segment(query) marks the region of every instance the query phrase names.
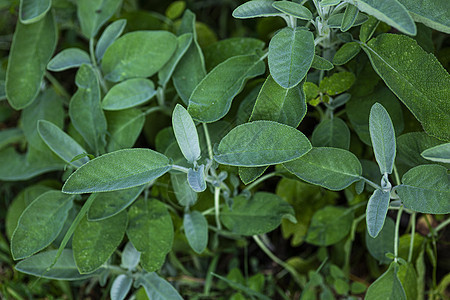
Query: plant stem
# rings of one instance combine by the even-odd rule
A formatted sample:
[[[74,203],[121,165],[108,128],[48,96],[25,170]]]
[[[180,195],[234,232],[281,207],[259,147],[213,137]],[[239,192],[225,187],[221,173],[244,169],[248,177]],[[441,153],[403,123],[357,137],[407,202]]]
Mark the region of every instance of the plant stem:
[[[268,179],[277,175],[279,175],[275,172],[274,172],[267,174],[263,176],[256,180],[245,188],[245,190],[249,190],[253,188],[259,184],[260,183]]]
[[[221,226],[219,212],[220,214],[220,187],[215,187],[214,192],[214,201],[216,226],[217,226],[218,230],[221,230],[222,227]]]
[[[207,144],[208,148],[208,153],[211,160],[213,160],[213,154],[211,142],[208,129],[206,123],[202,123],[202,124],[204,131]]]
[[[415,235],[416,217],[416,212],[415,212],[413,213],[412,213],[410,218],[411,226],[411,234],[409,250],[408,258],[408,262],[410,262],[412,261],[413,251],[414,241]]]
[[[443,222],[438,225],[434,230],[436,232],[440,231],[441,230],[445,227],[450,224],[450,218],[447,219]]]
[[[61,95],[70,100],[71,96],[67,91],[59,82],[50,72],[46,71],[45,74],[45,76],[49,81]]]
[[[396,182],[396,185],[400,185],[401,183],[401,181],[396,167],[394,163],[393,168],[394,174]]]
[[[180,171],[186,173],[188,173],[188,170],[190,169],[177,165],[172,165],[172,169],[175,170]]]
[[[371,186],[376,189],[381,189],[381,187],[375,183],[368,179],[362,176],[359,177]]]
[[[396,224],[395,227],[394,246],[394,257],[395,255],[394,261],[397,262],[398,260],[398,252],[399,234],[399,230],[401,217],[403,210],[403,206],[401,206],[397,214]]]

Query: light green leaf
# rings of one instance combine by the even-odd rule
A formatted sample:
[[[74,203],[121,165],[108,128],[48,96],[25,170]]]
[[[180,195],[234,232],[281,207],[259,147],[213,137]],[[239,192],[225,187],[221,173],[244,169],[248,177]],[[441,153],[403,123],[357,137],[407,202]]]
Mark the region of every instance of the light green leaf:
[[[413,20],[404,6],[396,0],[379,1],[377,0],[348,0],[348,2],[356,6],[359,10],[371,15],[406,34],[412,35],[416,35],[416,28],[415,24]]]
[[[143,104],[147,102],[151,99],[156,95],[156,91],[153,83],[151,80],[144,78],[133,78],[119,83],[113,86],[108,92],[105,96],[102,103],[102,108],[105,110],[121,110],[134,107]]]
[[[361,49],[360,45],[356,42],[351,42],[343,45],[336,53],[333,58],[333,64],[338,65],[343,65],[350,61],[352,59],[359,53]]]
[[[413,265],[410,263],[406,263],[408,264],[403,264],[399,266],[399,270],[398,271],[397,276],[401,283],[404,289],[406,295],[406,299],[418,299],[417,284],[417,277],[416,272]]]
[[[166,85],[174,72],[176,67],[186,52],[189,48],[192,42],[192,33],[186,33],[176,38],[178,46],[175,53],[162,69],[158,73],[158,81],[159,85],[164,86]]]
[[[233,204],[231,208],[225,207],[220,216],[222,222],[228,229],[237,234],[249,236],[252,235],[257,235],[269,232],[275,229],[281,224],[281,220],[284,218],[295,221],[293,208],[288,203],[278,196],[274,194],[265,192],[258,192],[249,199],[241,195],[233,198]]]
[[[382,190],[377,189],[371,196],[367,205],[366,214],[366,218],[367,230],[369,234],[372,238],[376,238],[382,229],[385,222],[386,216],[388,210],[390,198],[390,193]]]
[[[171,165],[167,157],[159,153],[149,149],[137,149],[128,149],[120,150],[106,154],[88,162],[74,172],[67,180],[62,189],[63,193],[75,194],[112,191],[124,189],[141,185],[146,183],[161,176],[171,169]]]
[[[410,209],[418,212],[434,214],[445,214],[450,213],[450,184],[449,176],[445,167],[437,165],[421,165],[411,169],[402,176],[402,184],[396,187],[396,192],[406,207]]]
[[[201,154],[199,139],[196,127],[190,115],[186,109],[182,105],[177,104],[173,112],[172,117],[172,123],[175,136],[178,144],[184,156],[189,162],[193,163],[199,159]]]
[[[175,52],[177,45],[177,39],[172,33],[165,31],[137,31],[126,34],[119,38],[106,49],[102,62],[102,68],[105,74],[105,78],[110,81],[115,82],[121,81],[125,79],[137,77],[148,77],[153,75],[161,69],[169,60]]]
[[[260,91],[253,109],[253,111],[250,117],[250,121],[265,120],[275,121],[281,123],[294,127],[294,128],[298,126],[305,115],[307,109],[305,95],[303,89],[303,84],[300,84],[290,89],[284,88],[274,81],[272,77],[269,75],[266,80]]]
[[[298,3],[287,1],[274,1],[272,5],[273,7],[282,12],[299,19],[305,20],[309,20],[313,19],[313,16],[310,10],[302,5]]]
[[[19,12],[20,22],[24,24],[29,24],[34,23],[40,20],[45,17],[46,13],[50,10],[52,2],[51,0],[21,0],[20,3]]]
[[[292,29],[287,27],[279,31],[271,40],[269,46],[268,62],[270,73],[275,81],[284,88],[290,88],[296,86],[306,75],[311,66],[314,56],[314,37],[313,33],[301,28]]]
[[[272,6],[275,1],[269,0],[251,0],[253,1],[248,1],[235,9],[231,15],[235,18],[242,19],[259,17],[282,16],[283,14]]]
[[[450,143],[446,143],[446,144],[439,145],[425,150],[421,153],[421,156],[429,160],[434,161],[446,163],[450,163]]]
[[[95,198],[88,211],[88,216],[87,214],[88,221],[99,221],[116,215],[125,209],[135,201],[145,188],[145,185],[135,187],[131,188],[117,191],[100,193]]]
[[[95,50],[95,55],[98,61],[101,61],[106,50],[122,33],[126,25],[127,21],[126,19],[120,19],[108,25],[100,37],[97,43]]]
[[[450,34],[450,13],[449,4],[447,0],[424,0],[420,1],[414,0],[398,0],[409,12],[413,19],[417,22],[421,22],[427,26],[437,30],[445,33]]]
[[[143,286],[147,295],[149,299],[156,300],[181,300],[183,299],[172,285],[164,279],[158,276],[156,273],[152,272],[153,273],[147,273],[140,276],[136,279],[135,284],[138,286]]]
[[[99,275],[103,270],[98,270],[89,274],[80,274],[75,264],[72,250],[68,249],[64,249],[56,264],[48,271],[48,268],[53,262],[56,256],[57,250],[52,250],[39,253],[19,262],[15,267],[15,269],[23,273],[49,279],[62,280],[80,280],[85,279]]]
[[[208,223],[206,219],[203,214],[197,211],[193,211],[185,214],[183,220],[183,224],[186,237],[190,246],[196,253],[200,254],[206,249],[208,242]]]
[[[131,288],[133,282],[133,278],[125,274],[121,274],[115,278],[113,282],[111,287],[110,294],[111,300],[124,300],[126,296],[129,292]]]
[[[197,41],[197,37],[195,25],[195,14],[188,10],[186,10],[183,16],[178,35],[182,35],[186,33],[192,34],[193,40],[180,61],[179,61],[173,74],[173,82],[177,92],[185,104],[188,104],[190,96],[196,87],[206,75],[205,64],[202,51]]]
[[[73,158],[78,155],[87,152],[80,145],[56,125],[51,122],[43,120],[40,120],[37,127],[39,135],[51,150],[63,160],[68,163],[76,167],[80,167],[84,164],[90,160],[86,157],[83,157],[75,161],[71,162]]]
[[[205,191],[207,186],[206,187],[205,173],[204,168],[205,170],[205,165],[200,165],[198,169],[196,170],[189,168],[187,175],[187,179],[190,187],[196,192],[201,192]]]
[[[326,207],[317,211],[313,216],[306,237],[306,242],[318,246],[329,246],[335,244],[344,238],[350,231],[353,221],[353,210],[341,207],[327,206]]]
[[[355,81],[355,75],[350,72],[338,72],[329,77],[324,77],[322,81],[320,82],[319,87],[322,92],[326,92],[329,95],[333,96],[344,92],[348,90],[352,86]]]
[[[391,119],[385,108],[380,103],[375,103],[371,109],[369,119],[369,128],[372,145],[375,157],[380,169],[381,175],[386,173],[391,174],[393,168],[396,152],[395,133]]]
[[[340,0],[323,0],[319,2],[322,7],[333,6],[338,4],[342,1]]]
[[[393,34],[383,34],[372,40],[363,48],[369,57],[375,70],[385,82],[388,86],[409,109],[421,123],[427,133],[440,139],[446,140],[450,140],[450,132],[447,127],[450,123],[450,103],[446,98],[450,92],[450,77],[448,73],[433,55],[429,54],[417,45],[416,41],[406,36]]]
[[[314,130],[311,139],[313,146],[318,147],[332,147],[344,149],[349,151],[350,143],[350,131],[348,127],[345,122],[341,119],[336,117],[332,119],[326,119],[319,123],[319,124]]]
[[[104,264],[120,244],[124,236],[127,225],[127,214],[123,212],[112,217],[98,221],[88,221],[86,217],[83,218],[76,228],[73,236],[72,245],[74,258],[79,271],[83,274],[92,272],[100,268],[102,264]]]
[[[297,159],[283,165],[292,173],[304,181],[324,187],[333,190],[341,190],[347,187],[354,182],[359,180],[362,173],[362,168],[360,162],[354,154],[344,149],[335,148],[317,147],[319,148],[314,148],[305,155]]]
[[[77,12],[78,18],[80,22],[81,28],[82,33],[88,38],[94,37],[97,33],[100,27],[113,15],[119,7],[122,1],[120,0],[77,0]]]
[[[265,172],[268,167],[269,166],[263,166],[261,167],[239,167],[239,176],[242,182],[246,185],[247,185],[255,180],[259,177]]]
[[[342,23],[344,19],[345,14],[343,13],[336,13],[329,17],[327,24],[330,28],[336,29],[341,28]],[[364,23],[369,19],[366,15],[359,13],[356,18],[352,26],[358,26]]]
[[[46,66],[52,55],[57,43],[57,31],[53,15],[52,13],[48,13],[44,18],[34,23],[27,25],[17,22],[16,29],[14,34],[9,56],[6,78],[6,95],[10,105],[17,110],[22,109],[31,104],[37,96],[40,89]]]
[[[155,199],[138,199],[130,208],[128,212],[129,220],[129,225],[127,231],[127,235],[137,250],[142,252],[141,259],[143,266],[147,271],[151,269],[156,270],[160,268],[164,262],[166,254],[171,251],[174,237],[174,230],[171,217],[165,205],[161,202]]]
[[[202,80],[195,89],[190,97],[189,102],[188,110],[190,114],[195,119],[202,122],[213,122],[218,120],[227,114],[231,106],[231,103],[235,96],[242,90],[244,85],[247,80],[262,74],[265,70],[265,64],[258,55],[243,55],[230,58],[217,66],[209,73]]]
[[[326,70],[328,71],[334,68],[334,67],[333,63],[322,57],[317,55],[314,55],[313,61],[311,67],[312,68],[319,70]]]
[[[104,135],[106,134],[107,122],[101,107],[100,98],[100,90],[98,78],[95,71],[92,66],[84,64],[79,69],[76,76],[75,82],[78,87],[77,91],[72,97],[69,104],[69,115],[73,125],[76,129],[83,137],[91,149],[97,153],[103,151],[105,146]]]
[[[26,208],[19,219],[11,240],[11,252],[14,259],[22,259],[30,256],[48,246],[58,235],[62,229],[68,214],[69,209],[73,206],[73,196],[65,195],[58,191],[48,191],[37,198]]]
[[[395,225],[394,221],[390,218],[388,216],[385,220],[384,225],[378,235],[374,238],[370,236],[368,231],[366,231],[365,240],[366,247],[370,254],[382,264],[388,264],[393,260],[387,257],[386,258],[386,253],[394,253],[394,245]]]
[[[370,300],[407,300],[406,295],[401,283],[397,276],[398,269],[399,265],[395,262],[392,262],[389,267],[390,268],[370,286],[369,287],[366,294],[365,299]]]
[[[311,149],[311,145],[308,139],[299,131],[289,126],[271,121],[256,121],[240,125],[231,130],[220,142],[214,159],[221,164],[225,164],[239,166],[255,167],[276,164],[293,160],[300,157],[306,153]]]
[[[136,269],[135,268],[138,266],[141,254],[140,253],[133,245],[129,240],[122,251],[121,263],[120,266],[131,271]]]
[[[357,19],[359,10],[358,9],[358,8],[350,4],[348,4],[345,11],[341,24],[340,29],[341,27],[341,31],[345,32],[349,30],[352,26],[353,27]]]
[[[131,109],[116,111],[112,111],[106,112],[106,117],[108,122],[109,140],[106,148],[108,152],[112,152],[118,150],[133,147],[141,132],[144,126],[145,120],[145,116],[139,109],[131,108]]]
[[[47,69],[51,71],[55,71],[56,72],[78,67],[84,64],[90,64],[91,62],[90,58],[88,53],[83,50],[76,48],[67,48],[60,52],[54,57],[51,59],[47,65]]]
[[[189,206],[193,205],[197,202],[198,196],[196,192],[191,188],[187,181],[187,177],[185,173],[172,173],[170,174],[172,186],[175,194],[176,199],[177,199],[179,204],[183,206]]]

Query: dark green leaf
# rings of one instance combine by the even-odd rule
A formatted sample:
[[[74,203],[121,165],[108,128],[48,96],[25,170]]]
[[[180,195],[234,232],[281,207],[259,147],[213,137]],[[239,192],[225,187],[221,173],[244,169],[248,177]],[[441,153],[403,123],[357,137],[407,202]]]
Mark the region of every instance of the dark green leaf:
[[[168,282],[162,278],[157,275],[157,274],[153,272],[151,273],[147,273],[140,276],[136,279],[135,284],[138,286],[143,286],[149,299],[154,300],[181,300],[183,299],[179,294],[175,288]]]
[[[401,283],[397,276],[398,269],[398,265],[396,262],[392,262],[389,267],[389,269],[371,285],[368,289],[366,294],[365,299],[370,300],[376,300],[380,299],[391,300],[407,300],[406,295]]]
[[[369,19],[363,24],[362,25],[360,29],[360,33],[359,37],[362,42],[365,43],[369,40],[370,40],[376,29],[377,28],[380,21],[373,16],[369,16]]]
[[[352,59],[360,52],[361,48],[357,42],[351,42],[343,45],[336,53],[333,58],[333,64],[338,65],[343,65],[350,61]]]
[[[97,43],[95,50],[95,55],[98,61],[101,61],[106,50],[122,33],[125,27],[127,22],[126,19],[120,19],[108,25],[100,37]]]
[[[420,1],[412,0],[398,0],[409,12],[412,17],[416,22],[420,22],[431,28],[441,31],[445,33],[450,34],[450,12],[449,5],[447,0],[424,0]]]
[[[390,263],[393,260],[387,257],[386,258],[386,253],[394,253],[394,246],[395,224],[391,218],[387,217],[383,227],[375,239],[369,235],[368,231],[366,231],[365,240],[366,246],[370,254],[381,263],[386,264]]]
[[[139,137],[144,126],[145,120],[145,116],[139,109],[131,108],[131,109],[116,111],[105,112],[108,124],[109,140],[106,148],[108,152],[111,152],[122,149],[131,148]]]
[[[239,167],[239,176],[242,182],[246,185],[247,185],[255,180],[259,177],[267,170],[268,166],[264,166],[260,167]]]
[[[81,28],[82,33],[88,38],[94,37],[97,33],[100,27],[110,18],[119,7],[122,1],[118,0],[78,0],[77,3],[78,10],[77,11],[78,18],[80,22]]]
[[[201,154],[199,139],[196,127],[190,115],[186,109],[182,105],[177,104],[173,112],[172,117],[172,124],[174,133],[178,144],[184,156],[189,162],[193,163],[199,159]]]
[[[310,10],[304,6],[298,3],[287,1],[275,1],[272,5],[273,7],[282,12],[299,19],[305,20],[309,20],[313,19],[313,16]]]
[[[349,151],[350,141],[350,131],[347,125],[342,119],[338,118],[331,119],[326,119],[319,123],[319,124],[314,130],[311,139],[313,146],[318,147],[332,147],[344,149]]]
[[[341,24],[340,29],[341,27],[341,31],[345,32],[349,30],[352,26],[353,27],[357,19],[359,10],[358,9],[358,8],[350,4],[347,4],[346,10],[345,10],[343,18]]]
[[[334,68],[334,65],[328,60],[320,56],[316,55],[314,55],[313,61],[311,67],[312,68],[319,70],[324,70],[328,71]]]
[[[199,254],[203,252],[206,248],[208,243],[208,223],[204,215],[197,211],[193,211],[185,214],[183,219],[183,223],[185,234],[189,244],[194,251]]]

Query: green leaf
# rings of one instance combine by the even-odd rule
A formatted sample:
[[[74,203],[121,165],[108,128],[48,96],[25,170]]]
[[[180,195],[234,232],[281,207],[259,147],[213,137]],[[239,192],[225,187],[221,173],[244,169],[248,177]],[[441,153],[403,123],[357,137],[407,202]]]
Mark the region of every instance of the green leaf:
[[[305,95],[303,91],[303,85],[300,84],[290,89],[283,88],[273,80],[272,76],[269,75],[261,89],[257,98],[249,121],[263,120],[267,120],[279,122],[293,127],[297,127],[305,116],[307,109]]]
[[[108,92],[105,96],[102,103],[102,108],[105,110],[121,110],[134,107],[143,104],[147,102],[151,99],[156,95],[156,91],[153,83],[151,80],[144,78],[133,78],[119,83],[113,86]]]
[[[324,208],[319,210],[313,215],[309,229],[306,238],[306,242],[318,246],[329,246],[335,244],[344,238],[350,231],[353,221],[353,209],[346,209],[342,207],[327,206]]]
[[[283,14],[278,10],[272,6],[275,1],[269,0],[252,0],[245,3],[239,6],[233,11],[232,15],[234,18],[243,19],[259,17],[282,16]]]
[[[165,205],[161,202],[155,199],[139,199],[131,206],[128,212],[129,224],[127,231],[127,235],[137,250],[142,252],[141,262],[146,270],[153,268],[155,270],[159,269],[164,262],[165,256],[171,251],[174,237],[174,230],[171,217]]]
[[[379,1],[377,0],[352,0],[348,3],[351,3],[356,6],[359,10],[371,15],[406,34],[412,35],[416,35],[416,28],[415,24],[413,20],[404,6],[396,0]]]
[[[131,271],[136,269],[135,268],[138,266],[141,254],[140,253],[133,245],[129,240],[122,251],[121,263],[120,266]]]
[[[129,292],[131,288],[133,282],[133,278],[128,275],[125,274],[121,274],[115,278],[111,286],[110,294],[111,300],[124,300]]]
[[[320,3],[320,4],[322,7],[333,6],[338,4],[342,1],[340,0],[322,0]]]
[[[382,275],[373,283],[369,287],[366,294],[365,299],[370,300],[376,300],[380,299],[391,300],[407,300],[406,295],[401,283],[397,276],[398,269],[398,265],[396,262],[392,262],[390,265],[388,270]]]
[[[418,294],[417,289],[417,277],[416,272],[413,265],[410,263],[406,263],[408,264],[403,264],[399,266],[399,270],[398,271],[397,276],[401,283],[404,289],[406,295],[406,299],[417,299]]]
[[[332,147],[344,149],[349,151],[350,143],[350,131],[346,123],[341,119],[336,117],[332,119],[326,119],[320,122],[318,126],[314,130],[311,139],[313,146],[318,147]]]
[[[187,175],[187,179],[190,187],[196,192],[202,192],[206,190],[207,184],[206,186],[205,173],[205,165],[202,165],[196,170],[189,168]]]
[[[239,176],[242,182],[246,185],[254,181],[259,177],[267,170],[268,166],[263,166],[261,167],[239,167]]]
[[[290,88],[296,86],[306,75],[311,66],[314,56],[314,37],[313,33],[302,28],[291,29],[287,27],[279,31],[271,40],[269,46],[268,62],[270,73],[275,81],[284,88]]]
[[[336,29],[341,28],[342,23],[344,19],[345,14],[343,13],[336,13],[329,17],[327,24],[330,28]],[[364,23],[369,19],[366,15],[359,13],[356,18],[352,26],[358,26]]]
[[[68,249],[64,249],[56,264],[48,271],[48,267],[53,263],[57,250],[52,250],[39,253],[19,262],[15,267],[15,269],[23,273],[49,279],[64,280],[80,280],[85,279],[99,275],[103,270],[97,270],[96,272],[88,274],[80,274],[75,264],[72,250]]]
[[[51,0],[20,0],[19,16],[20,22],[24,24],[29,24],[34,23],[44,18],[48,11],[50,10],[52,2]]]
[[[69,209],[73,206],[73,196],[65,195],[58,191],[48,191],[37,198],[26,208],[19,219],[11,240],[11,252],[14,259],[22,259],[30,256],[48,246],[58,235],[62,229],[68,214]]]
[[[344,15],[340,27],[342,32],[346,32],[347,31],[352,27],[353,27],[357,19],[358,13],[359,12],[358,8],[350,4],[348,4],[344,13]]]
[[[32,103],[39,93],[46,66],[52,55],[57,43],[57,31],[53,15],[52,13],[48,13],[44,18],[34,23],[27,25],[17,22],[16,29],[14,34],[9,56],[6,78],[6,94],[10,105],[17,110],[25,108]]]
[[[336,53],[333,58],[333,64],[338,65],[343,65],[350,61],[352,59],[359,53],[361,49],[360,45],[356,42],[351,42],[343,45]]]
[[[153,273],[147,273],[139,276],[135,281],[135,285],[139,286],[143,286],[147,295],[149,299],[156,300],[169,300],[167,299],[176,300],[181,300],[183,299],[172,285],[164,279],[158,276],[156,273],[152,272]]]
[[[374,238],[370,236],[368,231],[366,231],[365,242],[367,249],[372,257],[373,257],[383,264],[388,264],[393,260],[385,256],[388,253],[394,253],[394,246],[395,224],[391,218],[387,217],[385,221],[384,225],[378,235]]]
[[[284,1],[274,1],[272,5],[273,7],[282,12],[299,19],[305,20],[309,20],[313,19],[313,16],[310,10],[302,5],[294,2]]]
[[[369,119],[369,130],[375,157],[380,169],[381,175],[386,173],[390,174],[392,173],[396,152],[395,133],[391,119],[385,108],[380,103],[375,103],[371,109]]]
[[[190,96],[196,87],[206,75],[205,64],[202,51],[197,41],[197,37],[195,25],[195,14],[188,10],[186,10],[183,16],[178,35],[189,33],[193,34],[193,40],[186,52],[178,63],[173,75],[173,82],[177,92],[185,104],[188,104]]]
[[[145,188],[145,185],[135,187],[118,191],[99,193],[94,200],[88,211],[87,217],[88,221],[99,221],[116,215],[125,209],[135,201]]]
[[[313,61],[311,67],[312,68],[319,70],[324,70],[328,71],[334,68],[334,65],[328,60],[320,56],[316,55],[314,55]]]
[[[119,38],[106,49],[102,62],[102,68],[105,74],[105,78],[110,81],[115,82],[121,81],[125,79],[137,77],[150,77],[160,70],[169,60],[175,52],[177,45],[177,39],[172,33],[165,31],[138,31],[125,34]]]
[[[421,156],[428,160],[446,163],[450,163],[450,143],[446,143],[446,144],[439,145],[425,150],[421,153]]]
[[[187,110],[181,105],[177,104],[173,112],[172,117],[172,123],[175,136],[178,144],[184,156],[189,162],[193,163],[199,159],[201,154],[199,139],[195,124]]]
[[[422,157],[420,154],[427,149],[436,146],[441,145],[443,142],[435,138],[428,135],[424,132],[412,132],[401,135],[397,139],[397,146],[398,152],[396,162],[405,166],[407,170],[418,165],[427,164],[432,164],[434,163]],[[445,166],[445,164],[441,164]]]
[[[379,20],[372,16],[369,16],[369,19],[361,26],[360,30],[359,39],[364,43],[371,39],[371,38],[374,33],[380,22]]]
[[[56,72],[78,67],[84,64],[91,64],[91,61],[89,55],[86,51],[76,48],[67,48],[60,52],[54,57],[51,59],[47,65],[47,69],[51,71],[55,71]]]
[[[233,280],[231,280],[226,277],[224,277],[214,273],[211,273],[213,276],[225,282],[231,287],[236,290],[242,291],[243,292],[251,297],[251,298],[256,297],[257,299],[266,300],[270,300],[270,298],[265,295],[258,292],[240,283]],[[237,300],[248,299],[246,298],[240,294],[234,294],[237,295],[241,295],[241,299],[236,297],[235,299],[230,298],[230,300]]]
[[[141,185],[151,181],[161,176],[171,169],[171,165],[167,157],[159,153],[149,149],[137,149],[127,149],[115,151],[96,158],[85,164],[74,172],[67,180],[62,189],[63,193],[75,194],[112,191],[124,189]]]
[[[354,154],[344,149],[335,148],[317,147],[319,148],[314,148],[305,155],[293,161],[284,164],[285,167],[292,173],[304,181],[324,187],[331,190],[341,190],[347,187],[354,182],[358,181],[362,173],[362,168],[360,162]]]
[[[51,150],[63,160],[68,163],[76,167],[80,167],[84,164],[90,160],[86,157],[83,157],[77,160],[72,162],[72,159],[78,155],[87,152],[80,145],[67,134],[57,126],[51,122],[43,120],[40,120],[37,127],[39,135]]]
[[[344,92],[348,90],[352,86],[356,79],[354,74],[350,72],[338,72],[329,77],[324,77],[322,81],[320,82],[319,87],[321,91],[325,92],[329,95],[333,96]]]
[[[189,206],[193,205],[197,202],[198,196],[196,192],[191,188],[187,181],[187,177],[185,173],[172,173],[170,174],[172,186],[175,194],[176,199],[177,199],[179,204],[183,206]]]
[[[127,21],[126,19],[121,19],[114,22],[107,26],[105,30],[104,30],[97,43],[95,50],[95,55],[98,61],[101,61],[107,48],[121,35],[126,25]]]
[[[104,135],[106,134],[107,122],[101,107],[100,98],[100,90],[98,78],[95,71],[92,66],[83,64],[78,71],[76,77],[75,82],[78,87],[77,91],[72,97],[69,104],[69,115],[73,125],[76,129],[83,137],[91,149],[97,153],[105,149]]]
[[[206,249],[208,242],[208,223],[206,219],[203,214],[197,211],[193,211],[185,214],[183,220],[183,224],[186,237],[190,246],[196,253],[200,254]]]
[[[418,212],[434,214],[445,214],[450,213],[450,190],[450,180],[445,167],[437,165],[422,165],[413,168],[403,175],[402,180],[402,184],[396,187],[396,191],[398,195],[407,208]]]
[[[300,157],[306,153],[311,149],[311,145],[308,139],[299,131],[289,126],[271,121],[256,121],[240,125],[231,130],[220,142],[214,158],[218,163],[239,166],[255,167],[276,164],[293,160]]]
[[[409,12],[412,17],[416,22],[420,22],[424,24],[429,27],[445,33],[450,34],[450,12],[447,0],[424,0],[420,1],[410,0],[398,0]]]
[[[131,109],[116,111],[112,111],[106,112],[106,117],[108,122],[109,140],[106,148],[108,152],[112,152],[117,150],[134,147],[133,146],[140,135],[145,123],[145,116],[139,109],[131,108]]]
[[[122,1],[118,0],[77,0],[77,13],[81,28],[82,33],[88,38],[93,38],[97,33],[99,29],[116,11],[119,7]]]
[[[166,85],[174,72],[176,67],[182,58],[189,48],[192,43],[193,38],[191,33],[187,33],[177,37],[177,46],[176,51],[169,61],[168,61],[166,65],[162,67],[158,73],[158,80],[159,85],[164,86]]]
[[[230,58],[217,66],[209,73],[202,80],[195,89],[190,96],[188,110],[190,114],[195,119],[202,122],[213,122],[218,120],[227,114],[231,106],[231,103],[235,96],[242,90],[244,85],[247,80],[262,74],[265,70],[265,64],[258,55],[243,55]]]
[[[225,207],[220,216],[222,222],[228,229],[237,234],[249,236],[253,235],[257,235],[269,232],[275,229],[280,225],[283,218],[287,218],[295,221],[293,208],[288,203],[278,196],[274,194],[265,192],[257,192],[249,199],[246,197],[241,195],[233,198],[233,204],[231,208]]]
[[[366,217],[367,231],[371,237],[376,238],[382,229],[385,222],[386,217],[389,205],[390,197],[390,193],[382,190],[377,189],[371,196],[367,205],[366,213]]]
[[[120,244],[124,236],[127,226],[127,214],[123,212],[112,217],[98,221],[88,221],[86,217],[83,218],[76,228],[73,237],[72,243],[74,259],[81,274],[90,273],[100,268],[108,259]]]
[[[427,133],[440,139],[446,140],[450,140],[450,132],[447,125],[450,124],[450,102],[445,100],[450,91],[450,77],[448,73],[433,55],[429,54],[417,45],[416,41],[406,36],[393,34],[383,34],[372,40],[363,48],[369,57],[375,70],[385,82],[388,86],[397,96],[410,110],[421,123]]]

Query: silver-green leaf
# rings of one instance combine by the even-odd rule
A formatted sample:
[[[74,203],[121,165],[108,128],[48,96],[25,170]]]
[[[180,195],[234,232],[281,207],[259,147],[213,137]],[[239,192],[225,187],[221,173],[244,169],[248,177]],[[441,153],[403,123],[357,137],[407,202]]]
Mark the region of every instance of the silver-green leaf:
[[[387,212],[389,207],[390,193],[379,189],[377,189],[372,195],[369,200],[366,211],[366,219],[367,229],[369,234],[372,238],[376,238],[379,233],[382,229],[385,221]]]
[[[90,64],[91,62],[89,55],[86,51],[76,48],[67,48],[60,52],[54,57],[51,59],[47,65],[47,69],[51,71],[55,71],[56,72],[78,67],[84,64]]]
[[[193,120],[188,112],[184,107],[179,104],[177,104],[173,112],[172,117],[172,124],[175,136],[178,144],[184,156],[188,161],[192,163],[199,159],[201,154],[199,139],[196,127]]]
[[[203,252],[206,248],[208,243],[208,223],[204,215],[197,211],[193,211],[185,214],[183,219],[183,223],[185,234],[189,244],[194,251],[199,254]]]

